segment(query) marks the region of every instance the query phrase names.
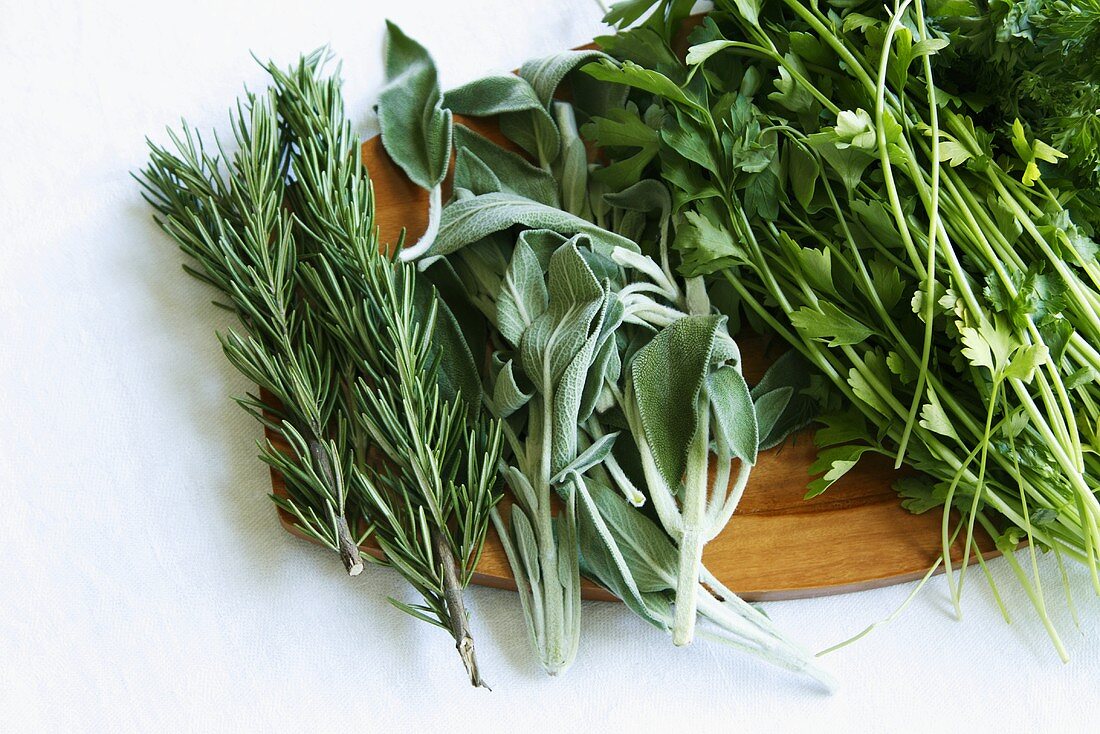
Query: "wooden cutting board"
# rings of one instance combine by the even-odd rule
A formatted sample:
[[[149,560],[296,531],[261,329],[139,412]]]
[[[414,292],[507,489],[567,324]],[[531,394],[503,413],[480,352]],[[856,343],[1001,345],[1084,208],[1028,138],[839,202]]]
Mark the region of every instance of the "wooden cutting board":
[[[739,507],[726,529],[705,547],[704,563],[717,578],[749,601],[803,598],[862,590],[914,580],[924,575],[940,556],[942,512],[934,511],[915,516],[902,508],[891,484],[901,476],[884,457],[870,454],[825,493],[811,500],[803,500],[816,450],[812,442],[812,430],[803,431],[778,448],[761,454]],[[386,154],[378,137],[365,141],[361,155],[373,181],[376,197],[376,223],[385,246],[398,242],[403,227],[414,243],[427,226],[427,193],[410,182]],[[516,589],[501,543],[491,528],[484,553],[472,581],[480,585]],[[746,377],[752,385],[784,347],[754,335],[739,335]],[[511,148],[492,121],[456,117],[457,121]],[[588,599],[615,600],[610,593],[586,580],[582,594]],[[990,536],[980,532],[976,543],[986,558],[999,555]],[[280,521],[287,530],[302,537],[289,514],[279,509]],[[282,477],[272,472],[275,494],[284,494]],[[955,561],[961,561],[963,545],[961,536],[951,552]],[[381,550],[370,544],[363,549],[380,558]]]

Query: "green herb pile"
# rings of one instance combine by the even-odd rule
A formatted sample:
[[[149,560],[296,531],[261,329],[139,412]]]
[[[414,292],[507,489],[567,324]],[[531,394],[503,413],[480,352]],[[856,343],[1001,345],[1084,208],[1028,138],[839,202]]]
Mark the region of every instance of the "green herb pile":
[[[362,569],[360,546],[370,534],[424,602],[396,606],[451,633],[473,684],[482,686],[463,598],[491,522],[507,553],[535,655],[550,675],[569,668],[580,646],[581,575],[596,581],[680,646],[700,636],[829,682],[812,657],[707,571],[701,555],[734,513],[759,455],[817,418],[819,455],[808,497],[823,492],[870,452],[920,470],[897,483],[902,503],[915,513],[943,507],[941,562],[952,568],[951,543],[964,537],[964,560],[951,585],[957,609],[977,529],[994,536],[1065,658],[1038,574],[1037,552],[1086,563],[1100,592],[1100,390],[1100,296],[1098,166],[1096,2],[902,1],[887,9],[869,0],[721,0],[707,17],[690,19],[691,0],[625,0],[607,14],[617,33],[596,39],[599,48],[529,60],[516,74],[490,76],[444,93],[428,51],[390,24],[377,112],[385,151],[429,196],[428,228],[415,243],[379,243],[371,185],[343,109],[338,78],[325,76],[320,52],[285,71],[268,65],[274,86],[240,101],[233,122],[236,149],[206,148],[190,128],[172,137],[173,150],[155,146],[142,180],[163,227],[198,265],[187,270],[216,288],[243,328],[221,337],[229,360],[266,392],[239,401],[288,447],[262,446],[262,457],[286,479],[287,496],[274,498],[305,534],[336,551],[352,576]],[[746,383],[735,335],[748,329],[777,335],[792,346],[754,387]],[[471,117],[496,119],[504,145],[461,123]],[[1013,555],[1022,540],[1029,542],[1030,572]]]
[[[809,496],[823,492],[868,452],[884,454],[924,472],[897,484],[906,506],[916,513],[944,506],[962,511],[962,528],[943,513],[944,563],[955,532],[965,533],[965,557],[952,591],[957,608],[976,525],[993,535],[1041,615],[1061,656],[1067,654],[1049,619],[1034,559],[1039,549],[1087,563],[1098,591],[1100,428],[1097,381],[1100,364],[1100,270],[1096,245],[1097,5],[1056,2],[900,2],[887,9],[874,2],[719,0],[679,49],[678,36],[691,2],[624,2],[613,7],[608,20],[623,25],[653,11],[641,25],[597,41],[615,60],[589,64],[585,73],[631,88],[627,103],[581,129],[607,156],[591,175],[616,191],[641,177],[659,176],[672,190],[679,271],[731,289],[730,315],[741,314],[752,327],[779,334],[819,369],[833,386],[816,440],[821,450]],[[1033,570],[1030,578],[1010,551],[1029,540]]]

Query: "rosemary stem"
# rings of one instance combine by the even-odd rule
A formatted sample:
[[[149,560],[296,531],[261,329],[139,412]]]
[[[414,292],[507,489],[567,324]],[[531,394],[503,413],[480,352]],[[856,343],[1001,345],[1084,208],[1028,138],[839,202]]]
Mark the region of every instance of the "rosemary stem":
[[[444,585],[444,598],[447,609],[450,631],[456,643],[456,648],[468,673],[471,685],[477,687],[490,688],[480,674],[476,657],[473,638],[470,633],[468,617],[463,598],[463,587],[459,579],[456,560],[450,544],[444,534],[437,530],[432,533],[434,547],[442,568]]]
[[[346,517],[343,486],[333,470],[328,451],[323,446],[319,437],[319,432],[311,431],[311,436],[307,441],[311,455],[321,473],[324,482],[334,500],[336,515],[335,527],[338,553],[349,576],[357,576],[363,571],[364,566],[359,549],[352,536]]]

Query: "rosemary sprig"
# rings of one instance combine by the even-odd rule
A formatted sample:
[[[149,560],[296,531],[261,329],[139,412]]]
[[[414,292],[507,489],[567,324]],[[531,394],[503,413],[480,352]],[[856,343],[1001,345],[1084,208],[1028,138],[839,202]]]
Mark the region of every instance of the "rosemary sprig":
[[[153,161],[144,177],[150,200],[161,213],[163,226],[203,268],[190,271],[228,294],[248,333],[225,338],[226,352],[241,371],[273,394],[278,405],[251,396],[241,404],[288,441],[289,454],[265,446],[263,458],[286,477],[289,498],[276,500],[295,516],[304,533],[342,551],[347,537],[361,569],[362,559],[351,538],[346,516],[356,517],[356,527],[369,527],[385,554],[385,563],[396,568],[424,598],[421,605],[390,600],[398,609],[450,631],[473,684],[482,686],[462,595],[482,550],[490,511],[500,495],[495,476],[501,441],[500,425],[481,416],[477,404],[450,386],[476,380],[468,347],[461,361],[439,347],[453,317],[410,267],[402,266],[379,252],[370,182],[358,156],[358,143],[345,116],[338,77],[323,75],[324,53],[315,51],[286,72],[267,64],[275,86],[258,102],[253,94],[238,108],[234,128],[241,151],[224,179],[218,157],[205,155],[196,135],[173,136],[178,156],[153,145]]]
[[[169,133],[175,152],[151,143],[150,165],[142,172],[146,198],[159,214],[157,222],[199,266],[185,266],[187,272],[219,289],[229,304],[220,304],[239,315],[243,332],[232,330],[219,337],[228,358],[242,373],[273,396],[273,402],[252,394],[237,402],[287,443],[291,453],[283,453],[267,441],[260,457],[285,476],[288,497],[274,500],[294,516],[301,531],[337,552],[349,575],[358,575],[364,567],[358,544],[367,533],[353,534],[347,516],[348,492],[340,444],[347,431],[327,432],[339,394],[333,357],[316,338],[316,322],[301,308],[296,295],[298,255],[291,214],[284,208],[286,159],[273,96],[270,92],[263,95],[247,94],[233,114],[233,131],[238,151],[230,158],[217,142],[214,153],[208,152],[200,136],[184,124],[182,134]]]
[[[375,537],[388,559],[420,593],[425,604],[413,606],[392,600],[395,605],[416,617],[449,630],[474,685],[485,685],[479,673],[462,594],[482,549],[490,509],[500,497],[495,480],[501,442],[500,426],[479,416],[478,402],[469,402],[460,394],[445,394],[443,386],[462,381],[439,379],[448,366],[465,363],[445,360],[436,340],[441,308],[429,286],[419,285],[415,271],[381,254],[373,222],[373,192],[360,159],[358,141],[344,115],[338,79],[319,77],[317,70],[304,62],[289,74],[269,66],[276,85],[279,113],[290,141],[291,172],[295,181],[289,195],[304,238],[316,247],[317,257],[302,266],[302,286],[340,361],[351,424],[357,445],[373,444],[383,460],[384,471],[365,466],[356,478],[365,513],[375,521]]]

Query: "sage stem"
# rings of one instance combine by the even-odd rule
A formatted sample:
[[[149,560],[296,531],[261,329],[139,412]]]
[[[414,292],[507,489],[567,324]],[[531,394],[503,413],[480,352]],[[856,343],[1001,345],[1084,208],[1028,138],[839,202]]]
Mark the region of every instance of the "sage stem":
[[[709,459],[709,402],[704,398],[701,402],[695,434],[689,448],[682,511],[683,532],[680,541],[679,565],[675,601],[675,614],[672,635],[674,644],[680,646],[690,644],[694,636],[699,586],[699,576],[704,540],[703,520],[705,516]]]

